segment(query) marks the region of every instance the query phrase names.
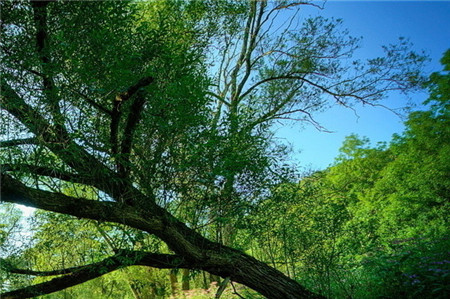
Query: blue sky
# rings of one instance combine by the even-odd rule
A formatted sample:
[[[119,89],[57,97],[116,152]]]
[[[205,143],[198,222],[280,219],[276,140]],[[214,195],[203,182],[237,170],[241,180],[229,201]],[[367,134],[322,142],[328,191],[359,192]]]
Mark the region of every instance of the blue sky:
[[[359,58],[372,58],[382,55],[381,46],[397,42],[399,37],[409,38],[418,52],[424,50],[431,59],[424,70],[426,74],[443,69],[439,61],[445,51],[450,48],[450,2],[444,1],[331,1],[326,2],[324,10],[313,9],[309,7],[304,9],[303,15],[321,15],[327,17],[342,18],[351,35],[363,37],[362,46],[356,53]],[[287,126],[277,131],[277,136],[292,144],[294,151],[293,158],[298,161],[302,167],[317,169],[323,169],[333,162],[345,137],[353,133],[368,137],[375,144],[380,141],[390,141],[392,134],[403,132],[403,120],[391,112],[383,108],[363,107],[356,106],[357,117],[353,111],[340,107],[335,107],[320,114],[316,114],[316,120],[334,133],[319,132],[313,127],[300,128],[296,126]],[[390,107],[398,108],[405,104],[407,100],[403,95],[391,94],[383,103]],[[419,105],[427,98],[427,93],[424,91],[411,95],[412,101]]]

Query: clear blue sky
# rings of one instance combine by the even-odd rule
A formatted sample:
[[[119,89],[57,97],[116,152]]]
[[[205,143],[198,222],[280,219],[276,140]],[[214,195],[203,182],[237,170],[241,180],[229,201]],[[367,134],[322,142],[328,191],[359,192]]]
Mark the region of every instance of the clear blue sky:
[[[424,50],[432,60],[424,70],[426,74],[442,70],[439,61],[445,51],[450,48],[450,2],[444,1],[338,1],[328,0],[323,10],[309,8],[305,9],[303,13],[328,17],[343,18],[344,26],[349,29],[352,36],[363,36],[362,48],[357,51],[358,58],[372,58],[382,55],[381,46],[396,42],[399,37],[407,37],[414,45],[414,49],[418,51]],[[365,107],[357,107],[358,118],[352,110],[336,107],[315,116],[317,121],[334,133],[320,132],[310,126],[302,129],[294,126],[285,127],[277,131],[278,136],[293,145],[294,151],[293,158],[300,162],[301,166],[314,169],[323,169],[333,162],[345,137],[353,133],[368,137],[375,144],[380,141],[390,141],[392,134],[403,132],[403,120],[389,111],[381,108]],[[391,94],[384,103],[391,107],[399,107],[406,103],[407,99],[397,94]],[[412,95],[413,103],[421,104],[427,97],[426,91]]]

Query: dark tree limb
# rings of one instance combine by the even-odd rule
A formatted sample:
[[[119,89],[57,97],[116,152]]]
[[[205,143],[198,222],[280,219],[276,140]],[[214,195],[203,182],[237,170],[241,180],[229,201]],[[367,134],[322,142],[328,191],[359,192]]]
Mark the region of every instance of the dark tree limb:
[[[10,273],[17,274],[36,276],[52,276],[69,274],[74,272],[87,266],[83,265],[85,266],[72,267],[63,269],[44,271],[39,271],[35,270],[18,268],[16,267],[7,260],[2,258],[0,258],[0,262],[1,268],[5,271]]]
[[[56,120],[55,126],[58,130],[65,131],[64,125],[64,116],[61,114],[56,94],[55,85],[52,74],[49,43],[47,23],[47,5],[51,2],[37,1],[32,1],[31,3],[33,10],[33,14],[36,31],[35,38],[37,50],[41,64],[42,74],[43,91],[47,99],[47,103],[50,105],[52,114]]]
[[[138,90],[145,87],[149,85],[154,81],[154,77],[144,77],[138,81],[135,85],[133,85],[127,89],[127,91],[121,93],[116,96],[113,102],[113,108],[111,112],[110,137],[111,146],[111,150],[113,154],[119,154],[119,145],[118,138],[119,126],[122,113],[121,108],[122,104],[126,101],[130,99],[134,95],[135,95]]]
[[[129,162],[129,155],[131,152],[133,141],[134,133],[141,116],[145,103],[146,102],[144,93],[137,93],[134,100],[132,105],[131,105],[129,114],[127,120],[126,126],[123,133],[123,139],[121,145],[121,153],[119,167],[118,171],[120,176],[124,178],[128,176],[130,160]]]
[[[0,169],[4,172],[13,171],[11,172],[18,171],[23,171],[32,174],[54,178],[66,181],[73,183],[78,183],[82,184],[87,183],[86,178],[75,173],[72,173],[61,170],[43,166],[33,165],[24,163],[20,163],[14,164],[7,163],[3,164],[0,164]]]
[[[112,111],[109,110],[104,107],[96,102],[91,98],[79,91],[71,89],[74,92],[78,95],[82,97],[88,103],[99,111],[106,115],[110,116],[112,115]]]
[[[15,267],[5,259],[0,259],[2,263],[2,268],[6,271],[10,273],[37,276],[52,276],[72,274],[80,271],[93,266],[101,265],[116,264],[120,267],[131,266],[133,265],[146,266],[163,269],[180,268],[187,268],[196,266],[191,263],[185,261],[181,256],[170,254],[148,253],[150,252],[125,250],[122,249],[117,251],[115,255],[102,260],[102,261],[87,265],[72,267],[61,269],[45,271],[39,271],[28,269],[23,269]]]
[[[106,202],[91,200],[69,196],[59,193],[30,188],[8,174],[2,173],[0,179],[1,200],[5,202],[9,202],[69,215],[77,217],[107,222],[111,222],[123,224],[149,232],[153,233],[162,229],[162,222],[160,218],[149,213],[146,214],[138,209],[115,202]]]
[[[232,280],[247,285],[269,298],[277,299],[282,298],[292,299],[297,298],[324,298],[309,291],[302,286],[279,271],[256,259],[232,248],[213,242],[205,238],[179,221],[163,209],[155,205],[151,208],[146,207],[138,208],[114,202],[102,202],[67,196],[63,194],[34,189],[26,186],[17,180],[6,174],[1,174],[1,195],[3,201],[20,204],[74,216],[102,221],[115,222],[139,229],[155,235],[160,238],[168,245],[170,249],[183,258],[191,269],[199,269],[223,277],[228,277]]]
[[[178,268],[186,267],[193,268],[195,265],[186,262],[180,257],[176,255],[160,254],[135,251],[129,251],[123,250],[114,255],[99,262],[88,265],[52,271],[37,271],[22,269],[10,268],[6,270],[12,273],[42,276],[64,275],[46,282],[34,285],[13,291],[0,294],[1,298],[10,299],[29,298],[48,294],[68,288],[85,282],[124,267],[135,265],[140,265],[158,268]]]
[[[38,142],[36,138],[35,137],[29,137],[31,138],[15,139],[0,141],[0,148],[3,147],[7,147],[21,145],[31,145],[38,144]]]
[[[2,93],[1,98],[2,109],[7,111],[21,121],[21,123],[43,142],[41,144],[49,149],[70,167],[77,171],[80,176],[84,176],[89,180],[91,185],[105,192],[115,199],[123,197],[123,193],[128,193],[129,191],[119,179],[116,173],[111,170],[73,141],[68,133],[64,130],[60,130],[43,118],[39,112],[29,105],[2,79],[1,84]],[[91,171],[95,168],[95,172]]]

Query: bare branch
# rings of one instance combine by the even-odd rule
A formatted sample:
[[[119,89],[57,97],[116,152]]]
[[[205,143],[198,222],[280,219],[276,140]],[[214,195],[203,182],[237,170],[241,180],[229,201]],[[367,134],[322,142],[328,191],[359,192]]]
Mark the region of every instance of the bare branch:
[[[323,9],[324,7],[313,3],[311,2],[301,1],[303,2],[296,2],[285,5],[280,5],[275,8],[275,10],[285,9],[301,5],[307,5],[315,7],[319,9]]]

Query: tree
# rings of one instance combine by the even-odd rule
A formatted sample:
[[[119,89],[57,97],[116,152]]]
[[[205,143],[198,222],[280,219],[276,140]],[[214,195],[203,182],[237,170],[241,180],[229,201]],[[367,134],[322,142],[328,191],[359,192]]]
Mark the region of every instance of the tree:
[[[263,1],[236,2],[217,1],[102,2],[28,2],[2,1],[2,64],[1,189],[2,201],[15,203],[95,221],[127,226],[158,238],[168,246],[169,253],[118,249],[112,256],[90,264],[52,271],[22,270],[29,274],[63,275],[43,283],[4,293],[3,298],[25,298],[58,291],[130,265],[142,265],[157,268],[181,268],[202,270],[243,284],[270,298],[321,298],[274,268],[238,250],[207,238],[208,232],[196,227],[206,226],[209,220],[219,221],[229,214],[239,216],[269,193],[271,186],[282,180],[282,151],[273,140],[270,127],[277,120],[306,120],[315,124],[311,114],[326,107],[330,100],[349,107],[354,101],[374,105],[390,90],[408,91],[420,85],[421,79],[418,68],[425,58],[408,51],[407,41],[385,48],[386,56],[363,63],[341,64],[342,58],[349,58],[359,42],[339,30],[340,21],[320,18],[306,20],[303,27],[293,27],[300,7],[312,3],[281,1],[270,3]],[[277,27],[278,17],[284,13],[291,17],[291,22]],[[223,58],[211,61],[219,53]]]
[[[326,177],[332,184],[338,198],[343,198],[350,217],[344,226],[346,233],[339,236],[341,242],[347,245],[343,256],[353,262],[351,272],[360,273],[359,288],[363,293],[353,295],[359,298],[371,298],[375,296],[400,297],[447,298],[449,289],[448,275],[450,268],[447,262],[448,234],[449,185],[448,181],[449,165],[449,126],[448,85],[450,77],[448,71],[450,51],[447,51],[441,61],[445,71],[433,73],[426,84],[431,94],[424,104],[428,104],[427,110],[411,112],[405,124],[406,130],[400,135],[395,135],[389,146],[383,145],[374,148],[368,147],[367,140],[351,136],[345,141],[336,165],[328,169]]]

